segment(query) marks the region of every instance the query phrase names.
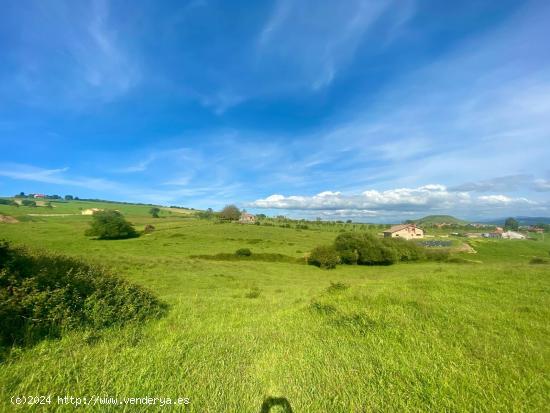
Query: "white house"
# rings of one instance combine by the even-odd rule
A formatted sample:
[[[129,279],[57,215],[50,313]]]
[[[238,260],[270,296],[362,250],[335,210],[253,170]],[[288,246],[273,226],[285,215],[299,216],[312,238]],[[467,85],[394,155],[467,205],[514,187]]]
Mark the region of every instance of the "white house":
[[[507,231],[502,233],[502,238],[505,239],[519,239],[521,240],[526,239],[526,236],[520,233],[513,231]]]
[[[397,225],[393,226],[384,232],[384,237],[396,237],[407,239],[415,239],[424,237],[424,233],[423,229],[419,228],[414,224],[404,224],[402,225]]]

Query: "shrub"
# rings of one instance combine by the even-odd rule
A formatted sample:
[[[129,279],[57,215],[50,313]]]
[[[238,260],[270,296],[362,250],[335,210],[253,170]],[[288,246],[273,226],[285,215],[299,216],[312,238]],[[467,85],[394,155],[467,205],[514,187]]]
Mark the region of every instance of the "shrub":
[[[149,214],[154,218],[159,218],[160,208],[156,207],[152,207],[149,211]]]
[[[550,263],[550,260],[549,260],[545,258],[537,257],[535,257],[530,260],[530,264],[546,264]]]
[[[317,266],[321,268],[328,269],[332,269],[336,267],[336,265],[340,263],[340,258],[336,249],[332,246],[318,246],[312,250],[310,255],[308,259],[308,264]]]
[[[397,255],[399,261],[414,261],[419,260],[425,258],[425,248],[419,245],[414,242],[410,241],[400,238],[383,238],[382,243],[392,250],[394,250]]]
[[[251,250],[247,248],[239,248],[235,253],[235,255],[243,257],[244,256],[251,256],[252,254]]]
[[[32,200],[27,199],[23,199],[21,202],[21,205],[26,206],[32,207],[36,207],[36,202]]]
[[[219,214],[219,217],[226,220],[235,221],[240,219],[241,213],[239,209],[234,205],[226,205]]]
[[[18,207],[19,205],[18,203],[12,200],[8,199],[4,199],[0,198],[0,205],[5,205],[14,206]]]
[[[0,346],[7,347],[14,345],[30,345],[45,337],[59,337],[65,330],[77,328],[100,328],[132,321],[140,321],[153,316],[159,316],[165,312],[166,306],[146,290],[109,274],[100,268],[94,267],[75,259],[56,255],[32,254],[21,248],[13,249],[6,243],[0,243]]]
[[[349,288],[349,285],[341,282],[333,283],[332,281],[331,284],[327,289],[327,292],[332,293],[334,293],[345,290]]]
[[[398,253],[393,249],[388,247],[379,239],[373,235],[368,233],[354,233],[346,232],[337,236],[333,245],[344,263],[350,264],[373,265],[388,265],[392,264],[398,260]]]
[[[123,216],[118,212],[113,210],[97,211],[93,216],[90,228],[86,231],[85,235],[90,236],[96,236],[97,238],[106,240],[111,239],[122,239],[131,238],[139,236],[132,224],[125,220]]]
[[[147,224],[144,228],[143,232],[144,234],[148,234],[151,233],[155,231],[155,227],[153,225],[149,224]]]

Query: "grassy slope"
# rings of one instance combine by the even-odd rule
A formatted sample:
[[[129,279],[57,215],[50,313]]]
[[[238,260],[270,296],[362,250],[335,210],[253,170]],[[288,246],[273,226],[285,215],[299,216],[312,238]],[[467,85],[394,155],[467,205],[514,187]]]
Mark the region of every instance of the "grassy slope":
[[[18,394],[154,396],[191,397],[190,412],[257,411],[267,396],[287,397],[295,412],[401,411],[405,410],[464,411],[543,411],[548,403],[550,284],[548,266],[527,264],[531,256],[548,256],[549,241],[476,241],[476,258],[484,264],[403,264],[390,267],[343,267],[331,272],[296,264],[253,262],[226,262],[189,259],[189,255],[231,252],[243,246],[258,252],[275,252],[298,257],[316,244],[332,241],[335,232],[209,223],[172,215],[163,219],[148,218],[144,206],[119,206],[139,228],[153,222],[158,231],[140,238],[122,241],[93,241],[82,236],[90,216],[48,217],[18,224],[0,224],[0,238],[84,257],[111,267],[114,271],[153,290],[172,306],[168,317],[143,325],[99,332],[97,341],[80,331],[17,353],[0,367],[0,409],[11,411],[14,407],[6,404],[10,395]],[[350,285],[344,291],[328,292],[330,281]],[[0,206],[0,212],[12,215],[15,208]],[[260,291],[258,298],[246,298],[251,291]]]
[[[415,221],[418,225],[430,225],[446,223],[449,224],[453,224],[464,225],[469,222],[454,217],[449,215],[430,215],[425,217],[424,217]]]

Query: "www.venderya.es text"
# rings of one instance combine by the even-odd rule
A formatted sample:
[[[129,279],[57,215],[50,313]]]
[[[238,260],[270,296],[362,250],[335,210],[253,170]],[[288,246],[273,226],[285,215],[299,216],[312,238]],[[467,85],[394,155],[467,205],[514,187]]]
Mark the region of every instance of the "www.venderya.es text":
[[[187,397],[153,397],[149,396],[135,397],[105,396],[92,395],[88,396],[70,396],[68,395],[62,396],[42,395],[28,396],[12,396],[10,402],[15,405],[49,405],[53,404],[64,405],[82,406],[119,405],[146,405],[169,406],[177,406],[188,405],[191,400]]]

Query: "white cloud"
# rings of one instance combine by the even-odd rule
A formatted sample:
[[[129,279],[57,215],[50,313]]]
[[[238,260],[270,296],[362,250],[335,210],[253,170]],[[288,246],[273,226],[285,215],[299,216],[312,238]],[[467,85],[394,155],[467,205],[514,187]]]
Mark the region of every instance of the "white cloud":
[[[264,199],[259,199],[249,204],[252,208],[279,209],[301,211],[321,211],[328,215],[357,216],[382,216],[390,214],[409,214],[421,212],[426,213],[440,213],[458,211],[469,213],[485,211],[489,212],[499,208],[530,208],[540,206],[545,209],[546,206],[522,197],[515,198],[499,194],[474,197],[467,192],[450,191],[445,185],[431,184],[415,188],[399,188],[382,191],[374,190],[368,190],[358,194],[345,195],[339,192],[326,191],[313,196],[295,196],[272,195]]]
[[[12,179],[45,183],[59,185],[64,185],[76,187],[80,187],[92,190],[117,190],[121,188],[117,183],[107,180],[99,178],[81,177],[73,177],[69,178],[65,176],[65,172],[70,168],[44,169],[29,165],[15,164],[0,164],[0,176],[8,177]]]

